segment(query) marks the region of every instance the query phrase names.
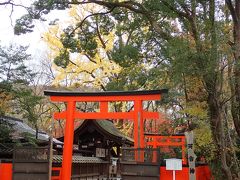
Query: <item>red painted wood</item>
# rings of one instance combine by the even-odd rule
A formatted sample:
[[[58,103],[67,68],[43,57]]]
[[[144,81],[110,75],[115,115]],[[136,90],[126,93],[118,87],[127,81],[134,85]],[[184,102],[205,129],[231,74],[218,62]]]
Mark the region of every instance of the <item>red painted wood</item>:
[[[108,102],[107,101],[104,101],[100,102],[100,112],[103,113],[107,113],[108,111]]]
[[[196,180],[213,180],[210,169],[208,165],[202,165],[204,166],[200,166],[196,167]],[[189,180],[189,167],[182,167],[184,168],[180,171],[176,171],[176,180]],[[166,170],[166,167],[160,167],[160,180],[171,180],[173,179],[173,175],[172,171]]]
[[[72,160],[73,141],[74,127],[74,118],[75,104],[76,104],[73,100],[72,102],[68,102],[67,107],[67,117],[65,131],[64,144],[63,153],[63,157],[62,170],[63,168],[62,175],[62,180],[70,180],[71,178]]]
[[[159,113],[153,112],[149,112],[143,111],[142,104],[143,101],[154,100],[161,100],[161,92],[158,94],[142,94],[134,95],[130,94],[126,95],[106,95],[102,96],[94,95],[95,96],[90,95],[74,96],[70,95],[70,96],[66,95],[66,96],[62,95],[58,96],[56,95],[50,96],[50,99],[55,102],[67,102],[67,110],[59,113],[54,113],[54,119],[66,119],[65,135],[64,140],[63,160],[62,175],[62,180],[70,180],[71,174],[72,152],[74,124],[74,119],[130,119],[134,120],[134,148],[144,148],[144,134],[143,119],[159,119]],[[134,101],[134,111],[126,112],[108,112],[108,102],[113,102],[116,101]],[[75,102],[100,102],[100,112],[88,113],[80,112],[75,110]],[[144,151],[139,157],[143,159]],[[138,160],[137,154],[135,154],[135,159]],[[140,122],[137,121],[140,117]]]
[[[185,137],[182,137],[182,160],[183,164],[187,164],[187,160],[186,155],[187,151],[186,153],[186,142]]]
[[[140,125],[139,126],[138,117],[140,112],[138,112],[139,107],[139,103],[138,101],[134,101],[134,125],[133,133],[134,141],[134,147],[135,149],[140,148],[140,142],[138,138],[139,129],[138,129]],[[138,151],[137,154],[135,151],[135,160],[138,161],[139,157]]]
[[[173,180],[173,171],[166,170],[166,167],[160,167],[160,180]],[[182,167],[184,168],[180,171],[181,170],[177,171],[176,172],[176,180],[189,180],[189,171],[188,167]]]
[[[62,168],[60,167],[52,167],[52,171],[59,171],[59,175],[57,176],[53,176],[52,175],[51,180],[61,180]]]
[[[74,114],[74,118],[79,119],[95,119],[93,120],[102,119],[124,119],[133,120],[134,118],[134,111],[126,112],[108,112],[102,109],[102,111],[100,108],[100,112],[83,112],[75,111]],[[143,119],[158,119],[159,117],[159,113],[155,112],[143,112],[142,115]],[[58,120],[61,119],[66,119],[67,111],[64,111],[60,112],[55,112],[53,116],[55,117],[53,118]]]
[[[182,143],[180,142],[177,143],[173,142],[156,142],[157,146],[182,146]],[[154,142],[148,142],[145,144],[150,145],[154,145],[155,144],[155,140]]]
[[[96,120],[101,119],[99,120],[106,119],[127,119],[129,120],[134,119],[134,113],[133,111],[129,112],[83,112],[75,111],[74,114],[74,118],[77,119],[89,119]],[[58,113],[54,113],[54,118],[57,119],[66,119],[67,112],[65,111]]]
[[[137,148],[144,148],[144,135],[143,118],[143,113],[142,100],[135,100],[134,103],[135,120],[134,123],[134,146],[136,141],[137,142],[137,146],[134,147]],[[142,162],[143,160],[144,162],[144,152],[142,151],[140,151],[140,157],[138,157],[138,161]]]
[[[156,112],[152,112],[142,111],[143,120],[144,119],[155,119],[156,120],[160,119],[160,113]]]
[[[0,163],[0,180],[12,180],[12,163]]]
[[[147,138],[151,141],[146,142],[146,145],[151,146],[157,147],[162,146],[162,147],[171,146],[175,147],[176,146],[180,146],[182,149],[182,160],[183,164],[187,164],[186,153],[185,140],[185,136],[165,136],[149,135],[145,135],[145,138]],[[176,140],[180,140],[180,142],[176,142]]]
[[[204,166],[200,166],[196,167],[196,180],[213,180],[214,178],[212,176],[211,171],[209,167],[210,166],[205,165]]]

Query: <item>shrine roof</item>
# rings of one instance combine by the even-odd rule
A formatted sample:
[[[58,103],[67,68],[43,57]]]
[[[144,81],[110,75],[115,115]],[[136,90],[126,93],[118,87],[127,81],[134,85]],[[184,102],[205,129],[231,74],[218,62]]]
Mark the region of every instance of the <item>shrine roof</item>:
[[[73,135],[77,137],[86,130],[83,129],[89,128],[88,127],[93,125],[94,126],[101,132],[106,135],[106,136],[114,139],[120,143],[124,143],[128,144],[133,145],[134,141],[133,139],[125,135],[118,129],[116,127],[111,121],[107,120],[84,120],[79,123],[77,127],[75,127],[74,133],[75,135]],[[64,136],[62,136],[58,138],[59,140],[63,141]],[[79,135],[76,136],[76,134],[77,134]]]
[[[0,116],[0,123],[2,123],[6,122],[8,126],[12,126],[13,130],[13,134],[12,132],[11,137],[13,139],[23,139],[22,135],[25,133],[29,133],[33,137],[35,138],[36,130],[35,130],[29,126],[21,119],[16,118],[7,116]],[[43,141],[49,142],[49,135],[43,131],[39,130],[38,135],[38,140]],[[57,144],[63,144],[63,143],[54,138],[53,137],[53,142]]]
[[[120,130],[116,128],[114,124],[110,121],[106,120],[98,120],[96,121],[95,121],[99,126],[109,133],[113,135],[121,138],[126,140],[130,142],[134,142],[135,141],[131,138],[123,134]]]
[[[123,96],[140,95],[150,95],[159,94],[168,93],[168,89],[161,89],[159,90],[143,90],[125,91],[111,91],[89,92],[71,91],[62,91],[46,90],[44,91],[44,95],[49,96]]]

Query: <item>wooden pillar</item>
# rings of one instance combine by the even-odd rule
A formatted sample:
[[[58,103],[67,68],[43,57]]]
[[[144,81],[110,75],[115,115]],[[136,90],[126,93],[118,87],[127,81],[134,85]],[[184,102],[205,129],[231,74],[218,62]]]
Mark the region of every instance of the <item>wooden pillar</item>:
[[[48,180],[51,180],[52,176],[52,165],[53,151],[53,141],[52,132],[49,138],[49,142],[48,146],[49,146],[48,150],[49,158],[49,175]]]
[[[187,164],[186,153],[186,146],[185,148],[186,144],[185,146],[186,141],[185,143],[185,137],[183,137],[181,138],[182,144],[182,158],[183,164]]]
[[[65,128],[64,143],[63,155],[62,168],[62,180],[69,180],[71,179],[72,161],[73,143],[74,127],[74,117],[75,107],[75,103],[74,101],[70,101],[68,102],[67,103],[67,116]]]
[[[100,112],[102,113],[106,113],[107,115],[108,111],[108,101],[101,101],[100,104]]]
[[[156,137],[152,137],[153,139],[153,155],[152,162],[157,162],[157,138]]]
[[[134,123],[134,148],[144,148],[144,131],[143,120],[143,116],[142,101],[140,100],[135,100],[134,103],[134,110],[135,114]],[[143,161],[144,159],[144,152],[139,151],[137,154],[135,152],[135,160],[139,161]]]
[[[138,113],[137,109],[136,105],[137,107],[137,103],[138,102],[134,101],[134,134],[133,132],[134,140],[134,149],[138,149],[140,147],[139,143],[138,132],[138,126],[139,128],[138,121]],[[135,161],[138,161],[138,151],[135,151]]]

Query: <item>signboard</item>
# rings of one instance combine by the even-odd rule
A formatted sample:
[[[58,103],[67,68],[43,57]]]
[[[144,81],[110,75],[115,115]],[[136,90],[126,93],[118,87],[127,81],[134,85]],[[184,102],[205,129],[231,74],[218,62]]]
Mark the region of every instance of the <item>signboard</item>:
[[[166,170],[182,170],[182,159],[170,158],[172,159],[165,159],[166,161]]]
[[[100,148],[96,148],[96,157],[106,157],[105,150],[106,149]]]

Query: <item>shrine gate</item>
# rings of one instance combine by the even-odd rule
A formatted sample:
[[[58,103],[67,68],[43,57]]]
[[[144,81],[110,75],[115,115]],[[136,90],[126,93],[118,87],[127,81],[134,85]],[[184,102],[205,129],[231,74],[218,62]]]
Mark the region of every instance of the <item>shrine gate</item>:
[[[167,136],[155,134],[147,134],[146,132],[145,136],[146,140],[146,146],[151,146],[155,149],[161,147],[180,147],[181,149],[182,162],[185,166],[187,164],[186,153],[186,146],[185,135],[175,135]],[[153,160],[155,163],[156,159],[156,152],[154,152],[153,155]]]
[[[144,148],[144,130],[143,123],[144,119],[159,119],[159,113],[155,112],[150,112],[144,111],[143,106],[143,101],[160,100],[163,93],[169,92],[165,89],[161,90],[135,91],[121,91],[99,92],[77,92],[65,91],[67,92],[59,91],[44,91],[44,95],[50,96],[51,101],[56,102],[64,102],[67,107],[65,111],[59,112],[54,113],[54,119],[66,119],[63,154],[62,173],[62,180],[71,180],[72,156],[73,145],[74,125],[74,119],[128,119],[134,121],[134,148]],[[118,101],[129,101],[133,102],[134,109],[129,112],[109,112],[108,103],[111,102],[115,102]],[[83,112],[76,110],[76,102],[99,102],[100,112]],[[135,153],[135,161],[143,161],[143,154]]]

